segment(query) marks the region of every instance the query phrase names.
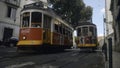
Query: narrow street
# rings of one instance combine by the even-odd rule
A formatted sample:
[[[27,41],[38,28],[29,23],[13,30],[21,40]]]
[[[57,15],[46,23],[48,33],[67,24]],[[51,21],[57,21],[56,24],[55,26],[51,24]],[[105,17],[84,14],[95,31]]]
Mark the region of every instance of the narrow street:
[[[8,54],[7,57],[6,57],[0,58],[1,59],[0,62],[0,67],[3,68],[74,68],[72,67],[77,68],[103,68],[105,67],[104,58],[101,52],[100,51],[96,52],[85,52],[81,51],[78,49],[71,50],[67,50],[63,52],[59,52],[41,53],[37,54],[33,53],[27,54],[19,54],[15,52],[15,48],[11,49],[9,48],[8,47],[9,51],[8,49]],[[1,57],[2,57],[2,53],[1,52]],[[10,49],[11,52],[9,52]],[[3,55],[4,57],[4,54]]]

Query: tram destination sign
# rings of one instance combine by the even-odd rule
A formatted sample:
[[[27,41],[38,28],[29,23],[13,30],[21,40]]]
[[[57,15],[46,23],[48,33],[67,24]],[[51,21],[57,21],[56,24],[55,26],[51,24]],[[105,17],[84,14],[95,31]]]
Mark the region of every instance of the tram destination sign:
[[[24,5],[24,8],[43,8],[44,6],[43,2],[39,1],[41,2],[37,2],[30,4]]]

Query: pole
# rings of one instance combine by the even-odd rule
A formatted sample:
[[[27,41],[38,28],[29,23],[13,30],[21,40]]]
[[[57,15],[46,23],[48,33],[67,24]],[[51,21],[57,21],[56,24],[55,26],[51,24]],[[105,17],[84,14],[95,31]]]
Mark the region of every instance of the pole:
[[[112,65],[112,38],[110,38],[108,39],[109,51],[109,68],[113,68]]]
[[[103,53],[104,51],[105,57],[106,62],[108,58],[107,57],[107,51],[108,53],[107,48],[107,44],[105,38],[106,40],[105,33],[105,27],[106,17],[105,19],[103,14],[104,24],[103,22],[104,31],[103,29],[104,33],[104,40],[102,48]]]

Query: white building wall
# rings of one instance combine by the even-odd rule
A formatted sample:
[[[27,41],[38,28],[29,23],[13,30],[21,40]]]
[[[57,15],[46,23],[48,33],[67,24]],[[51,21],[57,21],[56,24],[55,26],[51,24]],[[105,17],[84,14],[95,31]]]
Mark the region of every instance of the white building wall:
[[[6,3],[2,2],[0,2],[0,9],[3,9],[1,10],[0,11],[0,21],[2,21],[9,24],[15,24],[15,21],[12,19],[7,17],[7,7]]]
[[[0,1],[0,10],[1,8],[0,13],[0,40],[3,40],[4,32],[4,28],[9,28],[13,29],[12,37],[13,36],[18,37],[19,33],[19,22],[16,22],[16,21],[12,19],[7,17],[7,11],[8,7],[7,9],[8,5],[11,5],[9,4],[8,4],[2,1]]]
[[[106,20],[107,24],[106,25],[106,29],[108,29],[108,34],[114,33],[113,32],[113,28],[112,27],[113,21],[112,14],[110,10],[110,8],[111,0],[106,0],[106,5],[105,9],[106,15]]]
[[[0,22],[5,16],[5,12],[7,7],[6,6],[3,2],[0,1],[0,8],[3,10],[0,10]]]

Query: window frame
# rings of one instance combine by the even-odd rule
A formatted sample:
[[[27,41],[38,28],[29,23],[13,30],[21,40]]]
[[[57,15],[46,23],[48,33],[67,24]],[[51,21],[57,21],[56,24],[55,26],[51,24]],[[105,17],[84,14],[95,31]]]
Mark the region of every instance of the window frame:
[[[22,14],[21,17],[21,27],[30,27],[30,23],[31,13],[30,12],[26,12]],[[28,18],[29,16],[28,21],[28,26],[24,25],[26,26],[23,26],[24,22],[23,23],[24,14],[27,13],[28,13]]]
[[[7,15],[6,16],[11,19],[16,20],[16,18],[17,8],[13,7],[8,5],[7,8]]]

